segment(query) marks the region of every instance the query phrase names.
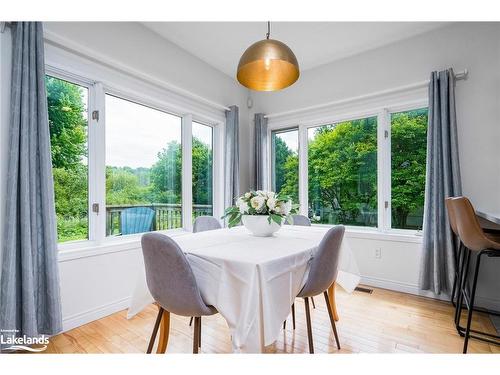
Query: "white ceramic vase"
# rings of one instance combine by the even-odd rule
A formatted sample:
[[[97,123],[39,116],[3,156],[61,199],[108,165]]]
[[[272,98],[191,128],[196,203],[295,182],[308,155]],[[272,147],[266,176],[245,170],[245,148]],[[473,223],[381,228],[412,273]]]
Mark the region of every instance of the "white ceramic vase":
[[[281,228],[281,224],[278,224],[272,220],[270,224],[268,220],[269,216],[267,215],[242,215],[242,222],[245,227],[254,235],[260,237],[270,237]]]

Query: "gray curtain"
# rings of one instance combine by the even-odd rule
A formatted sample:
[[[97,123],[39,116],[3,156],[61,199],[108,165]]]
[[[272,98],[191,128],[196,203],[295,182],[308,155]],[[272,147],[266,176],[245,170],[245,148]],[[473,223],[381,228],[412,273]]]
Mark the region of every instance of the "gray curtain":
[[[423,233],[424,234],[422,260],[420,275],[420,289],[429,290],[437,294],[445,293],[450,294],[453,281],[453,276],[455,268],[454,259],[454,249],[458,245],[450,228],[445,207],[445,197],[461,195],[461,185],[455,103],[455,82],[453,69],[432,73],[429,85],[429,113],[427,143],[426,181]]]
[[[234,204],[234,200],[239,196],[239,108],[236,106],[229,106],[230,110],[226,112],[225,141],[225,208],[226,208]]]
[[[256,190],[261,190],[267,188],[267,157],[268,143],[267,120],[261,112],[260,114],[255,114],[254,125],[254,156],[255,160],[254,171],[254,185]]]
[[[56,334],[62,330],[62,323],[57,256],[57,240],[49,129],[46,94],[42,24],[38,22],[20,22],[12,24],[12,66],[11,105],[9,137],[10,144],[9,151],[6,199],[6,221],[2,254],[1,294],[0,307],[0,330],[18,330],[14,335],[35,337]]]

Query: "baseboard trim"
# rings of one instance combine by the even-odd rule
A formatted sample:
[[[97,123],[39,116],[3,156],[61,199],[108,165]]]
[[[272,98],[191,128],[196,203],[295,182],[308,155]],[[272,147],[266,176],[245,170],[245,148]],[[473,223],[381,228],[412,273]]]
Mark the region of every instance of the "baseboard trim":
[[[391,280],[382,278],[362,276],[361,279],[361,284],[390,290],[400,292],[446,301],[450,300],[449,295],[445,294],[437,295],[430,291],[424,291],[420,290],[417,284],[408,283]],[[500,300],[481,296],[476,296],[476,305],[491,310],[500,311]]]
[[[125,309],[130,305],[130,301],[131,297],[127,297],[107,304],[102,305],[92,309],[63,318],[63,332],[65,332],[91,322]]]

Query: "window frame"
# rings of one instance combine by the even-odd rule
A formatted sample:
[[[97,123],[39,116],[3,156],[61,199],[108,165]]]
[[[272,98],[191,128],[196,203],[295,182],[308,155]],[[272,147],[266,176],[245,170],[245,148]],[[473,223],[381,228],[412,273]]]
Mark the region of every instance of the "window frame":
[[[115,85],[109,81],[103,82],[89,78],[90,74],[81,75],[76,69],[64,69],[47,62],[44,74],[84,87],[88,90],[88,101],[87,105],[88,117],[87,142],[88,152],[88,239],[58,243],[59,259],[66,260],[124,250],[137,249],[142,233],[115,237],[106,235],[106,217],[105,213],[106,201],[105,173],[106,145],[106,123],[105,100],[106,94],[176,116],[181,117],[182,167],[182,228],[158,231],[162,233],[176,234],[192,230],[192,122],[194,121],[213,128],[213,152],[213,215],[218,218],[224,214],[224,169],[224,116],[222,112],[217,116],[211,116],[200,106],[201,111],[194,105],[188,110],[184,109],[190,105],[180,107],[169,100],[169,93],[164,90],[161,97],[155,97],[150,85],[144,82],[138,84],[142,91],[134,87],[137,83]],[[99,213],[93,212],[92,207],[95,202],[99,205]],[[99,112],[99,118],[94,120],[92,114],[95,110]],[[131,81],[135,80],[132,76]]]
[[[87,239],[83,240],[77,240],[58,243],[58,246],[64,246],[71,248],[77,243],[95,241],[95,230],[98,225],[96,216],[92,214],[92,202],[94,202],[98,195],[96,190],[91,182],[95,180],[95,173],[96,151],[95,136],[93,131],[96,120],[92,119],[92,111],[95,106],[96,98],[95,82],[93,81],[50,66],[46,66],[45,71],[45,75],[59,79],[83,87],[87,89],[87,177],[87,195],[88,199],[87,204],[87,212],[88,228]]]
[[[223,206],[221,211],[217,208],[218,216],[215,216],[216,209],[215,208],[215,189],[217,184],[216,181],[216,174],[215,163],[216,153],[215,149],[216,139],[216,132],[219,130],[215,126],[211,124],[195,118],[192,118],[192,123],[196,123],[204,126],[208,126],[212,128],[212,212],[215,217],[221,217],[223,214]],[[194,204],[191,196],[191,207]],[[191,142],[193,137],[192,130],[191,132]],[[191,193],[192,191],[192,182],[191,184]],[[191,179],[192,177],[192,169],[191,171]],[[191,150],[191,156],[192,154],[192,148]],[[191,165],[192,167],[192,162]]]
[[[275,151],[272,137],[274,132],[276,134],[284,133],[292,131],[297,131],[298,147],[297,153],[300,155],[300,142],[299,140],[300,136],[300,132],[299,127],[295,126],[293,127],[283,128],[271,130],[269,133],[269,156],[270,154],[269,162],[270,166],[267,171],[268,174],[269,188],[268,190],[273,190],[274,180],[274,175],[273,171]],[[300,189],[299,191],[299,197],[300,195]],[[300,177],[299,182],[300,184]],[[300,165],[299,168],[300,171]]]
[[[346,226],[348,233],[357,233],[362,238],[366,236],[379,238],[384,237],[391,239],[414,242],[416,237],[422,237],[422,231],[409,229],[401,229],[391,228],[391,114],[429,107],[427,92],[421,89],[416,89],[390,96],[381,95],[367,102],[360,100],[355,101],[347,107],[305,111],[301,113],[280,119],[268,118],[268,139],[271,140],[272,133],[280,130],[299,129],[299,202],[300,206],[299,213],[308,216],[308,130],[316,127],[364,118],[377,117],[377,227],[351,226]],[[272,176],[273,163],[270,156],[268,164],[269,171],[268,176]],[[273,155],[271,141],[267,148],[269,155]],[[313,224],[316,226],[331,227],[331,224]],[[266,189],[272,190],[272,183],[270,179]]]

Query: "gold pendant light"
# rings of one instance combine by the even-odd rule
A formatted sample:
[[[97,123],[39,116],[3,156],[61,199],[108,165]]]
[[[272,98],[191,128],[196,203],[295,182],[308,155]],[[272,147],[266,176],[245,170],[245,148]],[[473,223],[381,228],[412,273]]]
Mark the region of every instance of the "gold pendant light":
[[[244,86],[251,89],[259,91],[276,91],[287,87],[296,82],[300,75],[298,63],[296,57],[290,48],[283,43],[277,40],[269,39],[270,33],[270,22],[268,22],[268,31],[265,39],[252,44],[244,53],[240,59],[237,71],[237,80]]]

